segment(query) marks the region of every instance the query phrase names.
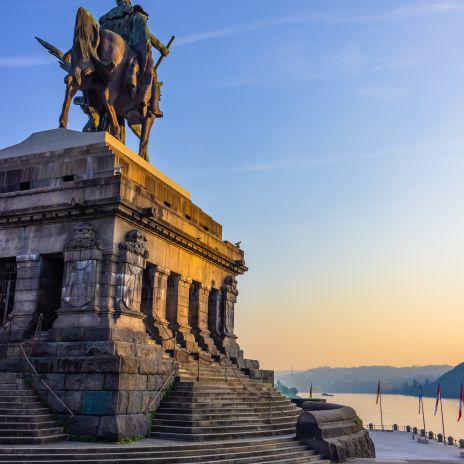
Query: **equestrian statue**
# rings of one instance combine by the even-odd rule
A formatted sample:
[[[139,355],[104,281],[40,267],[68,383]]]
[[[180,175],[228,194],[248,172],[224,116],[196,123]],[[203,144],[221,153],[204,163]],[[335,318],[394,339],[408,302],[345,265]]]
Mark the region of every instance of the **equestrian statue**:
[[[165,46],[150,31],[148,25],[148,13],[139,5],[132,6],[131,0],[116,0],[117,6],[106,14],[97,22],[87,10],[81,7],[77,14],[72,48],[66,54],[40,38],[36,38],[49,52],[58,59],[61,67],[67,74],[65,79],[66,93],[59,124],[63,128],[67,128],[70,105],[78,90],[82,92],[82,96],[74,98],[74,102],[80,106],[89,119],[83,130],[87,132],[107,131],[124,143],[126,137],[125,128],[127,124],[140,140],[139,155],[148,161],[148,146],[151,132],[155,119],[164,117],[159,107],[162,83],[158,81],[157,72],[159,65],[168,54],[175,37]],[[162,54],[156,64],[153,58],[153,46]]]

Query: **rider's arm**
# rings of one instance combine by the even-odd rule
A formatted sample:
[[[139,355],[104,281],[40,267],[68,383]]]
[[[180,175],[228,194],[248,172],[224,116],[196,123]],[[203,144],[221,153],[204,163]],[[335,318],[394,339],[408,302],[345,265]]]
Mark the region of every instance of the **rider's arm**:
[[[152,45],[154,47],[163,55],[166,56],[169,54],[169,50],[161,41],[156,38],[153,34],[149,33],[149,38]]]

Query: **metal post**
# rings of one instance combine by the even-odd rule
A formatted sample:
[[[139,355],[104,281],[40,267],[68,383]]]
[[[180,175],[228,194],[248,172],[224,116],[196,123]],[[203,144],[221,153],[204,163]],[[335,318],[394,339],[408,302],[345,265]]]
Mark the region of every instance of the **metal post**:
[[[174,331],[174,360],[176,360],[176,356],[177,342],[177,333],[178,332]]]
[[[201,381],[200,380],[200,365],[201,357],[199,352],[198,355],[198,367],[197,378],[197,382]]]

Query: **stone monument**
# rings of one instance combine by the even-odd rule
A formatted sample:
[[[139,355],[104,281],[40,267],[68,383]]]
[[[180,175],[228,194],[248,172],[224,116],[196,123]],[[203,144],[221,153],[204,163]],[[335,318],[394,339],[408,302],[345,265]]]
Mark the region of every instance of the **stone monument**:
[[[216,359],[227,356],[239,366],[250,369],[254,376],[264,375],[255,361],[245,361],[234,331],[234,315],[238,292],[236,277],[246,272],[243,250],[223,240],[221,226],[191,201],[189,192],[165,176],[107,132],[81,133],[62,128],[34,134],[22,143],[0,151],[0,269],[13,266],[15,273],[0,273],[4,316],[0,334],[4,370],[21,360],[20,344],[33,338],[40,320],[40,340],[24,345],[37,370],[76,414],[70,430],[76,435],[89,434],[110,438],[145,434],[149,425],[145,410],[153,395],[160,387],[171,366],[175,344],[179,355],[198,354]],[[66,413],[51,395],[47,399],[57,412]]]

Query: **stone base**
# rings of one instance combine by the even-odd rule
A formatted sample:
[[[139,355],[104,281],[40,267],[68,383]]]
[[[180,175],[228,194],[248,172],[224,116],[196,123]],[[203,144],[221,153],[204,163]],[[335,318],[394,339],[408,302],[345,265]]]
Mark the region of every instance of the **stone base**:
[[[41,377],[58,396],[64,405],[46,388],[40,380],[33,376],[34,386],[40,395],[60,417],[67,428],[67,432],[76,436],[92,436],[99,440],[116,441],[123,438],[149,435],[151,422],[150,412],[156,410],[163,396],[152,402],[172,368],[172,363],[163,358],[162,348],[149,342],[139,334],[116,341],[92,341],[98,334],[88,331],[74,334],[76,341],[70,341],[70,332],[66,334],[69,341],[58,341],[33,343],[26,343],[25,348],[32,363]],[[24,372],[30,372],[24,362],[20,345],[8,345],[6,365],[12,362]],[[122,332],[113,333],[118,338],[124,338]],[[67,408],[73,412],[74,416],[71,421]]]
[[[333,404],[308,401],[303,404],[303,412],[298,419],[297,428],[297,437],[300,441],[313,449],[324,458],[336,462],[343,462],[349,459],[360,458],[375,458],[375,447],[367,431],[363,429],[362,423],[355,411],[351,408],[344,406]]]

